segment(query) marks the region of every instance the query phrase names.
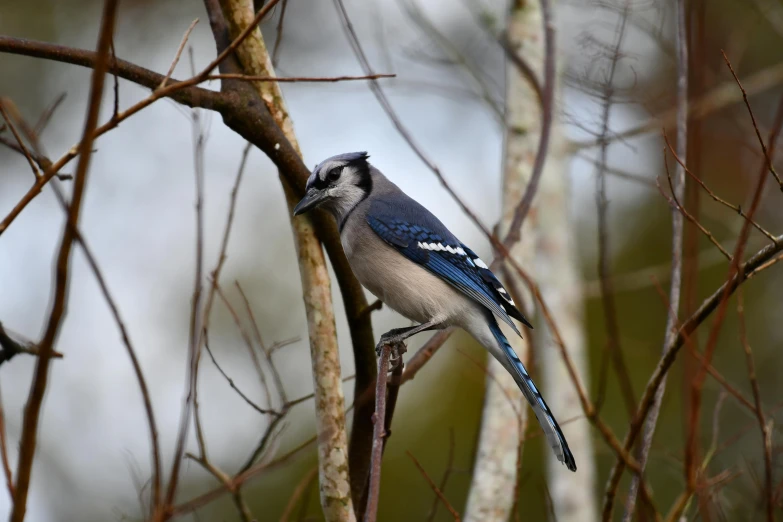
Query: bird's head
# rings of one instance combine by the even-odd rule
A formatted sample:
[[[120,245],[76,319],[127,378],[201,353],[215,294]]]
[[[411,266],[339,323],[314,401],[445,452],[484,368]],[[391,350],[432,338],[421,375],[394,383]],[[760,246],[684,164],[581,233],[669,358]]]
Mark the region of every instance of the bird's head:
[[[306,184],[305,195],[294,209],[294,215],[299,215],[317,207],[322,207],[332,212],[337,218],[347,212],[368,195],[372,187],[372,180],[367,152],[353,152],[338,155],[328,158],[315,167]]]

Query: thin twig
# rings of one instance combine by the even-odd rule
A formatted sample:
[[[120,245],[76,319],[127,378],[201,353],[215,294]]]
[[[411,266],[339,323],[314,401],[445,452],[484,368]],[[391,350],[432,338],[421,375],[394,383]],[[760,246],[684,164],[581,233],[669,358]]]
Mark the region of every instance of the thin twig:
[[[729,81],[715,87],[698,99],[689,104],[689,119],[694,120],[703,118],[735,103],[742,99],[741,93],[737,90],[735,81]],[[661,128],[667,128],[676,124],[677,118],[676,108],[672,108],[661,113],[652,115],[648,120],[627,130],[614,133],[611,137],[605,138],[612,142],[624,141],[634,137],[656,132]],[[744,84],[747,95],[753,95],[762,93],[780,86],[783,81],[783,61],[759,71],[748,77]],[[598,139],[575,142],[571,144],[571,150],[581,150],[601,146],[606,139],[600,136]]]
[[[732,386],[728,380],[711,364],[706,362],[697,349],[693,339],[689,337],[684,341],[688,347],[688,353],[723,387],[726,394],[734,397],[740,405],[748,409],[751,414],[756,415],[756,408],[736,387]],[[673,313],[668,297],[663,289],[657,281],[654,282],[655,289],[661,298],[663,305],[667,309],[669,314]],[[672,325],[674,335],[682,325],[679,320]]]
[[[31,155],[17,131],[11,119],[6,111],[5,105],[11,102],[6,98],[0,98],[0,113],[3,117],[15,138],[23,154],[27,160],[33,172],[35,178],[38,180],[43,177]]]
[[[419,462],[412,454],[410,451],[406,451],[406,453],[428,483],[437,496],[441,501],[452,516],[455,522],[459,522],[460,518],[459,514],[448,501],[443,493],[429,476]]]
[[[261,409],[251,401],[234,385],[233,380],[229,378],[217,363],[207,343],[207,339],[215,293],[218,289],[218,283],[223,266],[227,257],[227,250],[234,219],[238,192],[251,146],[248,142],[243,151],[234,184],[231,191],[229,209],[218,258],[215,269],[211,273],[211,283],[202,314],[202,323],[204,343],[214,364],[229,383],[246,402],[256,409]],[[194,421],[197,441],[199,448],[200,456],[203,460],[208,461],[206,442],[202,427],[198,397],[198,384],[193,389]],[[194,371],[196,381],[198,379],[200,364],[200,350],[196,355],[195,367]],[[261,410],[262,413],[270,410],[265,410]],[[199,137],[202,131],[199,129]],[[191,25],[191,30],[195,23]]]
[[[415,0],[405,0],[403,5],[407,15],[419,28],[424,35],[442,49],[451,60],[466,71],[475,82],[478,87],[481,97],[499,121],[502,122],[504,118],[503,109],[496,101],[497,96],[493,94],[482,73],[457,47],[446,35],[442,33],[423,11]]]
[[[663,190],[656,177],[656,185],[660,193],[667,201],[671,208],[675,210],[694,224],[721,253],[730,263],[732,260],[732,256],[720,243],[710,231],[708,230],[693,216],[682,206],[672,191],[672,197],[669,197]],[[667,179],[669,180],[670,188],[672,187],[671,180],[671,174],[668,167],[668,162],[664,151],[664,161],[667,174]]]
[[[22,522],[25,517],[30,480],[37,440],[40,413],[47,385],[49,365],[61,325],[66,313],[70,272],[70,258],[85,190],[87,174],[92,151],[93,135],[98,119],[109,53],[117,7],[117,0],[105,0],[97,46],[97,59],[95,69],[92,74],[88,107],[80,150],[80,159],[76,169],[71,207],[64,229],[56,263],[55,289],[44,335],[39,345],[39,354],[30,391],[25,409],[20,445],[16,477],[16,488],[9,522]]]
[[[31,341],[22,340],[18,340],[14,338],[6,331],[0,322],[0,348],[3,348],[0,352],[0,364],[7,362],[17,355],[23,353],[35,356],[39,355],[40,351],[37,345]],[[58,352],[52,352],[52,358],[63,358],[62,354]]]
[[[611,511],[619,481],[629,460],[624,455],[633,445],[652,405],[655,394],[661,382],[672,366],[680,350],[694,331],[717,309],[725,294],[729,296],[743,283],[770,266],[769,261],[778,258],[777,254],[783,251],[783,235],[776,237],[777,241],[761,249],[739,268],[738,272],[704,300],[697,310],[682,324],[672,345],[668,347],[646,385],[645,390],[621,448],[616,450],[617,460],[611,471],[604,498],[604,514]],[[583,406],[587,414],[591,412]]]
[[[289,519],[298,501],[304,492],[317,476],[318,472],[318,466],[313,466],[301,479],[295,488],[283,512],[280,517],[279,522],[288,522]],[[283,3],[284,7],[287,3]]]
[[[403,383],[412,380],[425,363],[429,361],[455,330],[452,328],[439,331],[430,337],[414,355],[408,361],[400,383]]]
[[[677,34],[676,38],[677,56],[677,154],[682,160],[675,173],[675,178],[673,182],[666,162],[667,177],[674,201],[681,212],[672,212],[672,257],[670,287],[667,309],[667,318],[662,349],[663,352],[676,335],[676,327],[679,323],[680,298],[682,287],[683,250],[684,225],[683,216],[685,210],[679,202],[684,200],[686,183],[685,171],[688,135],[687,123],[688,103],[688,42],[685,0],[677,0],[676,18]],[[666,387],[665,378],[656,392],[653,404],[645,425],[638,457],[640,466],[645,469],[650,452]],[[641,475],[634,475],[631,480],[627,502],[622,522],[631,522],[635,510],[636,500]],[[656,185],[660,188],[656,178]]]
[[[701,406],[702,390],[706,371],[701,369],[692,383],[690,393],[692,403],[685,456],[685,460],[687,489],[692,492],[696,489],[696,468],[700,410]],[[764,155],[764,159],[756,185],[748,215],[752,219],[760,203],[766,180],[765,172],[769,169],[774,174],[772,166],[772,157],[769,153],[756,124],[755,117],[748,101],[747,96],[727,56],[723,53],[724,60],[743,94],[752,124]],[[719,304],[715,320],[711,329],[704,351],[704,358],[709,363],[712,359],[728,305],[729,292],[727,287]],[[737,275],[748,237],[750,225],[749,221],[745,221],[739,235],[732,262],[727,275],[727,281],[732,279]],[[769,138],[770,144],[775,142],[783,120],[783,97],[781,97],[775,123],[771,130]]]
[[[284,404],[288,404],[287,396],[283,382],[278,370],[272,359],[272,355],[276,349],[298,341],[299,337],[277,343],[267,350],[263,341],[258,324],[249,301],[244,291],[238,281],[235,281],[235,285],[243,301],[247,313],[250,318],[255,338],[265,356],[268,366],[270,367],[278,394],[280,402]]]
[[[272,415],[279,415],[279,411],[262,408],[256,404],[245,394],[237,387],[232,378],[229,377],[216,360],[205,335],[205,341],[204,346],[211,360],[220,373],[226,380],[232,389],[234,389],[241,398],[250,406],[259,413],[263,415],[271,414]]]
[[[185,451],[185,446],[190,426],[190,420],[194,404],[198,379],[198,363],[203,337],[203,327],[204,321],[202,305],[203,293],[204,237],[204,217],[203,213],[204,187],[204,151],[205,137],[200,127],[198,111],[192,111],[194,149],[195,193],[195,220],[196,230],[194,286],[191,302],[191,308],[188,345],[188,360],[183,401],[172,466],[165,498],[165,507],[173,505],[179,479],[179,472]]]
[[[762,150],[765,161],[766,171],[767,168],[779,185],[782,193],[783,191],[783,181],[777,173],[772,160],[777,136],[779,133],[779,126],[773,125],[768,141],[769,145],[772,149],[772,154],[767,150],[767,146],[762,137],[749,101],[747,93],[734,70],[725,52],[721,51],[723,58],[740,90],[741,90],[744,103],[748,111],[756,136]]]
[[[606,180],[605,165],[607,164],[609,143],[607,139],[614,91],[613,84],[625,36],[630,7],[630,0],[625,0],[618,22],[616,37],[604,88],[601,122],[601,133],[599,159],[596,171],[596,203],[598,215],[598,272],[601,283],[601,291],[606,333],[606,348],[611,359],[618,377],[622,394],[626,408],[631,416],[635,408],[635,396],[623,355],[614,291],[611,278],[611,266],[608,224],[608,201],[606,195]]]
[[[283,0],[276,30],[275,40],[271,57],[273,67],[277,68],[279,55],[281,47],[284,31],[284,22],[288,4],[288,0]]]
[[[316,437],[311,437],[285,454],[267,463],[263,462],[257,464],[243,473],[238,474],[232,478],[229,484],[223,484],[205,493],[199,495],[172,508],[170,512],[171,519],[173,518],[194,512],[200,508],[214,501],[229,492],[241,486],[251,479],[259,476],[261,472],[274,469],[282,466],[288,463],[292,458],[311,446],[316,441]]]
[[[239,486],[233,485],[230,477],[210,463],[206,458],[187,453],[186,456],[200,465],[212,475],[228,489],[231,491],[234,502],[242,522],[250,522],[255,520],[243,498]]]
[[[766,506],[767,522],[774,522],[774,511],[775,505],[773,487],[773,474],[771,449],[772,445],[770,429],[763,412],[761,401],[761,395],[756,373],[753,353],[748,339],[744,309],[744,291],[740,289],[737,296],[737,311],[739,322],[740,339],[746,359],[748,375],[752,390],[756,414],[762,438],[764,458],[765,480],[764,488],[766,495]]]
[[[111,62],[110,67],[113,72],[113,108],[112,117],[116,117],[119,111],[119,82],[115,67],[116,61],[116,56],[113,37],[112,35],[112,40],[110,44],[111,58]]]
[[[2,460],[3,473],[6,481],[8,491],[11,499],[14,499],[15,489],[13,483],[13,478],[8,455],[5,422],[5,418],[2,398],[0,395],[0,457]]]
[[[281,77],[262,75],[251,75],[232,73],[208,75],[204,80],[226,80],[224,79],[260,82],[283,83],[333,83],[349,81],[363,81],[390,78],[395,78],[397,74],[379,73],[364,75],[349,75],[322,77]]]
[[[756,221],[749,218],[747,214],[739,205],[735,205],[719,197],[695,174],[686,166],[684,162],[679,156],[670,143],[665,131],[664,132],[664,139],[667,147],[675,159],[690,177],[702,187],[714,201],[730,209],[748,221],[758,230],[769,239],[774,242],[775,238],[771,233],[759,225]]]
[[[377,81],[371,79],[368,85],[381,106],[400,135],[419,158],[435,175],[441,184],[462,210],[482,231],[486,235],[491,234],[490,230],[482,223],[475,212],[469,208],[465,202],[458,196],[450,184],[445,178],[436,164],[429,159],[408,129],[402,122]],[[335,5],[347,37],[357,59],[367,75],[375,74],[362,47],[346,9],[343,0],[334,0]]]
[[[54,113],[65,99],[67,94],[64,92],[59,95],[49,107],[43,112],[34,126],[33,131],[36,135],[40,136],[48,124]]]
[[[243,325],[236,311],[227,298],[219,284],[216,288],[218,295],[232,317],[244,341],[245,346],[252,361],[267,401],[267,409],[271,409],[271,395],[266,377],[257,354],[250,337]]]
[[[246,461],[239,469],[238,474],[241,475],[251,470],[263,455],[273,437],[277,432],[278,427],[286,417],[289,409],[284,405],[279,414],[275,415],[267,427],[258,443],[255,447]]]
[[[183,51],[191,33],[195,27],[199,20],[195,18],[184,34],[169,68],[167,73],[157,88],[161,89],[165,87],[179,61]]]
[[[454,427],[449,427],[449,446],[447,460],[447,464],[438,487],[438,490],[442,493],[444,492],[449,478],[454,470],[453,468],[455,448],[455,442]],[[426,522],[432,522],[436,515],[440,497],[436,494],[426,520]],[[518,453],[521,458],[521,451]]]

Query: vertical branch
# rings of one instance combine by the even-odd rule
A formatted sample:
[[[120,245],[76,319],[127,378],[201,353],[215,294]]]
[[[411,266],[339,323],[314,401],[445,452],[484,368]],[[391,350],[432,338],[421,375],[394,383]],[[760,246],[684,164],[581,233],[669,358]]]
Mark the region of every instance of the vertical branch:
[[[298,259],[309,332],[315,396],[319,460],[319,477],[321,504],[326,520],[355,520],[348,471],[348,455],[343,392],[334,314],[331,297],[331,284],[323,253],[309,216],[291,219]],[[256,27],[235,51],[246,75],[274,76],[275,72],[260,30]],[[278,82],[254,82],[254,87],[278,125],[301,157],[300,151]],[[249,0],[221,0],[221,5],[232,35],[238,35],[254,22],[253,2]],[[289,210],[293,210],[298,198],[292,186],[280,175]]]
[[[744,292],[740,287],[738,294],[737,310],[739,319],[740,339],[745,354],[748,373],[753,395],[756,415],[762,437],[764,459],[765,481],[764,487],[766,499],[766,508],[767,522],[774,522],[774,515],[775,505],[773,487],[773,473],[772,452],[771,427],[767,422],[762,407],[760,390],[756,375],[755,364],[752,350],[747,338],[747,332],[744,308]]]
[[[205,136],[201,130],[198,109],[193,109],[191,114],[194,149],[195,197],[195,218],[196,230],[195,265],[189,327],[188,352],[188,364],[186,374],[184,399],[181,413],[170,478],[165,497],[165,506],[173,505],[179,480],[179,472],[185,452],[191,417],[196,401],[196,395],[200,352],[202,337],[203,316],[202,309],[203,283],[204,218],[203,213],[204,181],[204,159],[203,155]],[[200,432],[200,423],[196,422],[198,445],[203,448],[203,438]]]
[[[747,93],[742,85],[725,53],[723,57],[743,96],[744,101],[747,109],[763,154],[763,160],[749,210],[740,232],[726,279],[726,282],[742,275],[740,269],[753,218],[760,204],[765,184],[767,170],[773,171],[773,158],[775,150],[771,145],[769,151],[759,131],[754,114],[747,97]],[[692,406],[688,428],[685,458],[685,470],[687,486],[685,496],[695,491],[697,487],[699,424],[703,385],[706,378],[706,365],[702,365],[691,385],[690,395]],[[727,285],[718,305],[715,318],[705,346],[704,358],[708,365],[711,362],[725,317],[730,293]],[[767,140],[770,145],[775,143],[783,123],[783,97],[781,97],[775,118]]]
[[[688,52],[686,6],[686,0],[677,0],[676,16],[677,82],[676,96],[677,118],[677,137],[676,148],[679,159],[672,184],[674,201],[683,201],[685,194],[685,170],[687,150],[688,88]],[[677,207],[671,207],[672,217],[672,257],[668,313],[662,349],[663,353],[676,340],[679,323],[678,317],[682,283],[684,217]],[[666,386],[665,376],[654,396],[654,401],[645,423],[638,460],[643,471],[646,465],[655,431]],[[633,516],[641,475],[634,475],[631,480],[628,498],[623,518],[623,522],[630,522]]]
[[[83,134],[79,147],[79,159],[74,177],[73,194],[56,262],[55,290],[44,336],[39,345],[39,353],[32,383],[24,413],[13,505],[9,522],[22,522],[25,516],[33,463],[37,441],[40,413],[47,385],[49,365],[54,352],[54,345],[66,313],[70,274],[70,256],[75,238],[84,194],[94,138],[94,132],[97,127],[106,71],[117,9],[117,0],[106,0],[103,10],[100,31],[98,39],[96,64],[91,79],[89,102]]]
[[[551,152],[538,190],[536,216],[538,229],[534,251],[537,282],[554,318],[577,374],[585,386],[589,386],[588,358],[586,333],[584,329],[582,283],[575,237],[575,224],[569,212],[569,181],[566,152],[559,122],[553,123]],[[578,461],[578,473],[572,473],[554,458],[548,459],[548,484],[556,519],[560,522],[589,522],[595,520],[597,514],[594,453],[589,420],[584,418],[576,386],[570,376],[565,362],[558,352],[553,334],[546,324],[537,328],[537,347],[543,372],[545,397],[558,419],[578,419],[561,426],[571,449]]]
[[[385,435],[386,413],[386,392],[389,362],[392,346],[384,343],[381,348],[381,353],[379,358],[378,375],[376,384],[375,403],[375,412],[373,416],[374,431],[371,458],[371,468],[369,482],[367,504],[364,516],[364,522],[376,522],[379,502],[381,469]]]
[[[3,474],[6,482],[7,488],[11,498],[13,500],[15,489],[13,483],[12,470],[11,472],[7,449],[7,445],[5,423],[4,409],[3,408],[2,397],[0,394],[0,458],[2,461]]]
[[[514,504],[515,487],[522,448],[521,439],[526,428],[528,411],[516,382],[498,361],[490,356],[487,367],[486,388],[476,459],[464,517],[468,522],[489,521],[508,521]],[[519,223],[520,231],[512,231],[515,212],[530,184],[540,137],[543,113],[536,90],[527,77],[515,67],[507,69],[506,116],[506,139],[504,155],[502,213],[500,232],[502,237],[519,238],[510,249],[509,254],[523,266],[533,266],[536,235],[536,219],[534,213]],[[509,44],[513,53],[523,55],[541,71],[544,51],[541,39],[542,12],[536,3],[515,2],[509,14],[507,29]],[[525,341],[514,335],[508,340],[523,362],[529,362],[530,354]],[[531,294],[525,291],[520,297],[522,309],[533,310]],[[513,271],[509,271],[508,287],[525,288]]]
[[[689,62],[689,82],[690,97],[692,106],[705,95],[707,82],[706,76],[707,68],[702,66],[707,61],[706,20],[706,5],[708,0],[692,0],[690,4],[690,19],[686,28],[691,34],[688,56]],[[699,303],[699,277],[700,259],[699,248],[700,232],[696,224],[687,219],[684,230],[682,314],[688,318],[697,310]],[[688,123],[688,168],[685,172],[701,172],[703,163],[702,119],[691,112]],[[680,392],[681,391],[684,405],[682,409],[682,426],[686,426],[690,413],[689,395],[687,391],[698,369],[698,365],[694,358],[686,357],[682,360],[683,368]],[[698,222],[701,214],[700,194],[700,184],[697,178],[691,177],[686,181],[685,207]],[[694,331],[689,340],[690,345],[700,347],[698,331]],[[744,212],[738,207],[738,212]]]
[[[598,215],[598,270],[607,339],[607,348],[617,374],[624,401],[630,415],[633,415],[635,408],[634,394],[623,356],[620,340],[620,335],[614,291],[611,276],[611,249],[609,244],[607,215],[608,203],[606,196],[606,170],[609,142],[609,122],[613,101],[614,89],[613,84],[624,40],[629,14],[631,0],[625,0],[618,25],[615,43],[611,51],[610,63],[606,78],[601,121],[600,149],[596,175],[596,199]]]

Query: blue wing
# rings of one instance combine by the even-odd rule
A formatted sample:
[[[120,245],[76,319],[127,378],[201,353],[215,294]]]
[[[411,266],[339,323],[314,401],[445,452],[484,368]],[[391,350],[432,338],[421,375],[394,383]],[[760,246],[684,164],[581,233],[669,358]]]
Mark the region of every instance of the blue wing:
[[[514,317],[532,328],[529,323],[518,310],[509,294],[483,261],[471,250],[459,241],[439,220],[413,200],[406,198],[405,205],[393,205],[388,202],[380,201],[374,202],[367,215],[367,222],[376,234],[410,260],[418,264],[452,285],[469,297],[487,308],[512,327],[516,333],[520,334],[510,317]]]

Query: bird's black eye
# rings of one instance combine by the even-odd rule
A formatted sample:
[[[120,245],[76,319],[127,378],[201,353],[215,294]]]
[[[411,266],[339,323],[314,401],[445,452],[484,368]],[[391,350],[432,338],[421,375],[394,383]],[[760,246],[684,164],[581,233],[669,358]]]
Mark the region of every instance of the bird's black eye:
[[[337,181],[340,177],[343,169],[343,167],[336,167],[329,172],[327,176],[327,179],[331,182]]]

